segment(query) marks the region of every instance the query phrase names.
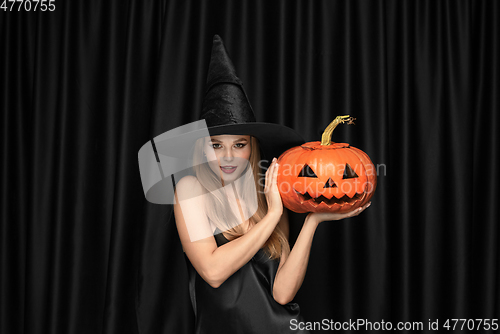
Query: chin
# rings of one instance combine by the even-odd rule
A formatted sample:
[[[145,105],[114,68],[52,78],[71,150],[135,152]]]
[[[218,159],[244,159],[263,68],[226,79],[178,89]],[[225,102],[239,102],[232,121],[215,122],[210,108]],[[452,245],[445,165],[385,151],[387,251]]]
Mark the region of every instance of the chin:
[[[237,175],[238,170],[233,173],[228,175],[229,174],[222,173],[222,179],[225,183],[229,183],[234,181],[236,180],[241,176],[239,172]]]

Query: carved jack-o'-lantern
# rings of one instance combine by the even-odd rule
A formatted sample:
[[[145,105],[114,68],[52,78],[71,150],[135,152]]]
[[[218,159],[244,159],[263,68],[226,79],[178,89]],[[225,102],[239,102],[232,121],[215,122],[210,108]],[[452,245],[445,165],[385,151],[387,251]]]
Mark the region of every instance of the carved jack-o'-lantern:
[[[375,167],[366,153],[346,143],[331,143],[331,134],[337,125],[346,122],[351,125],[354,119],[348,116],[338,116],[325,130],[322,137],[322,141],[311,142],[289,149],[278,158],[279,169],[277,182],[284,206],[297,213],[310,212],[327,212],[346,213],[366,204],[371,198],[376,188],[377,180]]]

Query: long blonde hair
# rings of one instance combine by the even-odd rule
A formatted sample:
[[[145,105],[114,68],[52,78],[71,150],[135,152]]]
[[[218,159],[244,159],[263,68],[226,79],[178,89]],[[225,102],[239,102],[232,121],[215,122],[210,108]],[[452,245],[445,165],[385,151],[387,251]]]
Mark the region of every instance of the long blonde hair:
[[[225,231],[230,237],[230,241],[238,238],[244,234],[241,224],[235,224],[238,220],[231,210],[227,210],[229,203],[227,197],[219,190],[221,186],[221,181],[220,176],[216,175],[208,165],[206,158],[203,153],[205,138],[197,139],[194,150],[193,159],[193,163],[196,176],[201,185],[209,196],[206,196],[205,207],[205,211],[208,217],[220,231]],[[248,219],[251,225],[259,223],[267,213],[268,208],[266,199],[264,194],[262,182],[259,182],[259,175],[263,175],[259,164],[260,160],[260,153],[259,144],[257,138],[251,136],[250,142],[251,150],[249,162],[252,172],[246,173],[248,165],[246,170],[242,172],[240,179],[242,183],[252,184],[251,180],[247,179],[253,177],[257,196],[257,211]],[[289,243],[282,229],[277,225],[275,229],[264,245],[264,250],[271,259],[279,259],[283,253],[288,255],[290,251]],[[247,191],[242,191],[241,197],[245,203],[245,195],[252,193]]]

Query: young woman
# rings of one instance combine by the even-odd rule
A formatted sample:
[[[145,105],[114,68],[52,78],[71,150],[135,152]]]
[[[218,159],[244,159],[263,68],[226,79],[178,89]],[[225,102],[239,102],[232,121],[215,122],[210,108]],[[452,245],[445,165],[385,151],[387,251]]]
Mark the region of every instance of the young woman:
[[[197,316],[196,333],[301,333],[290,329],[292,319],[300,319],[298,304],[291,303],[304,280],[314,233],[319,223],[328,220],[338,220],[358,215],[370,204],[346,214],[311,213],[307,217],[291,252],[288,243],[288,213],[283,207],[277,184],[278,165],[275,158],[265,173],[265,186],[262,190],[259,170],[260,152],[257,138],[249,135],[218,135],[199,140],[196,146],[193,160],[197,167],[195,176],[185,176],[176,186],[176,196],[181,199],[174,206],[176,224],[185,255],[194,270],[190,270],[190,287],[193,305]],[[226,225],[218,223],[217,210],[212,209],[221,201],[211,198],[214,186],[209,183],[214,180],[225,186],[242,179],[248,170],[252,171],[253,183],[257,188],[258,210],[251,218],[239,223],[232,229],[222,232]],[[212,231],[217,235],[192,242],[182,212],[189,212],[189,218],[201,229]],[[239,195],[233,198],[238,207],[246,206]],[[181,205],[182,198],[190,198],[188,205]],[[234,217],[238,217],[238,209],[233,209]]]
[[[236,75],[235,69],[219,36],[214,36],[212,52],[200,121],[182,133],[178,127],[173,135],[161,135],[143,146],[139,152],[141,172],[146,198],[154,203],[168,203],[172,188],[172,182],[178,179],[176,174],[169,175],[168,162],[186,160],[192,163],[192,170],[175,184],[174,212],[176,224],[189,272],[189,291],[196,320],[196,333],[264,334],[295,333],[308,333],[292,329],[292,320],[303,321],[298,304],[292,302],[304,279],[314,233],[322,221],[343,219],[360,214],[368,205],[347,214],[312,213],[307,216],[292,250],[289,245],[289,230],[288,211],[284,210],[277,184],[277,177],[280,167],[274,158],[267,169],[260,166],[266,157],[277,156],[289,148],[305,142],[295,130],[277,124],[257,122],[240,79]]]

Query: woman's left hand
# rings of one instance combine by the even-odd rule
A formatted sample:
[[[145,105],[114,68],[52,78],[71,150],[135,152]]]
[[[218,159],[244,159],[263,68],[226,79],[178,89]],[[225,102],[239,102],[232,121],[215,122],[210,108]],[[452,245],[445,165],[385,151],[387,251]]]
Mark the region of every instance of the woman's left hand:
[[[307,216],[307,220],[311,220],[311,219],[319,224],[320,223],[324,221],[340,220],[343,219],[348,218],[359,215],[362,212],[371,205],[371,202],[369,202],[362,207],[361,207],[347,213],[311,213]]]

